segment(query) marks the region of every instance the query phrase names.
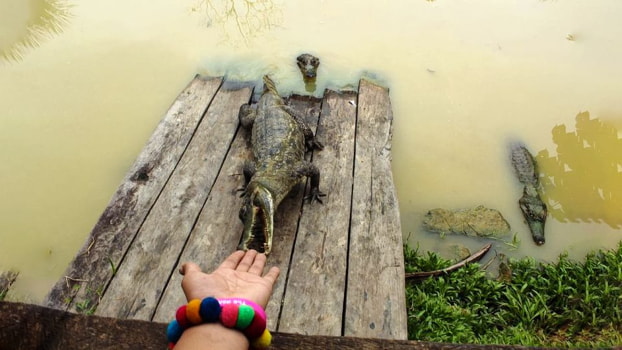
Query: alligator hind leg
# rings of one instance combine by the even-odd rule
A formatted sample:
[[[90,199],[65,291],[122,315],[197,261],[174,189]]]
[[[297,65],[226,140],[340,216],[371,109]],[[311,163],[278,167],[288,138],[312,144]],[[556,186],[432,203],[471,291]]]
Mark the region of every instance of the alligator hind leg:
[[[238,116],[240,123],[244,128],[249,129],[251,128],[254,122],[257,112],[256,105],[246,104],[242,104],[240,108]]]
[[[297,169],[298,174],[306,176],[310,179],[310,194],[304,197],[305,200],[313,201],[317,201],[323,204],[321,197],[327,196],[319,190],[320,175],[320,171],[316,166],[311,163],[306,161],[302,161]]]

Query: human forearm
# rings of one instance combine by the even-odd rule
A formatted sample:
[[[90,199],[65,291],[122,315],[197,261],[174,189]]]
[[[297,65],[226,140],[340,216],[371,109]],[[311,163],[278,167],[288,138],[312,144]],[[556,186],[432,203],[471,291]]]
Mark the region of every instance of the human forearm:
[[[191,327],[185,330],[182,336],[175,346],[175,350],[179,350],[230,349],[238,349],[245,350],[249,348],[249,342],[243,333],[237,330],[228,328],[219,323],[208,323]]]

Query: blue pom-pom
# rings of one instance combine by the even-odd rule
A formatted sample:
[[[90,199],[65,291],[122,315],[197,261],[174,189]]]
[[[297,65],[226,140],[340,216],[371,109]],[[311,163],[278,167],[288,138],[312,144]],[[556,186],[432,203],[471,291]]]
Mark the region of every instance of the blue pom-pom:
[[[203,299],[200,305],[199,313],[204,322],[209,323],[218,321],[221,312],[221,308],[220,304],[217,299],[212,297],[208,297]]]
[[[169,324],[167,328],[167,337],[168,341],[172,343],[176,343],[180,338],[184,330],[175,319],[169,323]]]

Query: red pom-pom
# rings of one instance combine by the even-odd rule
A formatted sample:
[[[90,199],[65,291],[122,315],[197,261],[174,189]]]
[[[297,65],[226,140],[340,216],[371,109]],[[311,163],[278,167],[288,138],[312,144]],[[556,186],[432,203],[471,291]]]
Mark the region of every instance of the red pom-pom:
[[[262,334],[266,328],[266,320],[260,313],[256,312],[253,320],[249,326],[244,330],[244,334],[250,339],[259,338]]]
[[[227,304],[222,306],[220,317],[221,323],[228,328],[234,328],[237,322],[238,310],[239,305],[235,304]]]
[[[177,309],[176,314],[176,319],[180,326],[184,329],[188,327],[189,323],[189,322],[186,316],[186,311],[187,305],[183,305]]]

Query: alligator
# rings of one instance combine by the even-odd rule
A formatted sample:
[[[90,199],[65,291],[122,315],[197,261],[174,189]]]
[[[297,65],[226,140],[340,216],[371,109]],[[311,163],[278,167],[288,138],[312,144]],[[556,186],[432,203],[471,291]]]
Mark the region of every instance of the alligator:
[[[531,232],[534,241],[537,245],[541,245],[545,243],[544,232],[544,228],[547,215],[547,207],[540,197],[537,190],[539,186],[538,174],[535,160],[525,146],[519,143],[511,144],[511,160],[517,175],[519,182],[524,185],[523,194],[519,201],[520,208]]]
[[[303,76],[305,83],[308,83],[315,79],[317,75],[317,69],[320,63],[319,58],[307,53],[305,53],[298,56],[296,60],[298,66]]]
[[[306,196],[305,200],[322,202],[321,197],[326,195],[319,190],[320,172],[316,166],[304,159],[305,152],[315,149],[322,149],[323,145],[315,139],[313,132],[303,121],[302,117],[280,97],[273,81],[267,75],[263,78],[264,90],[256,105],[245,104],[240,107],[239,117],[241,125],[245,128],[251,128],[251,143],[254,160],[246,163],[243,170],[246,186],[243,192],[244,202],[239,213],[240,218],[244,224],[243,237],[239,249],[248,250],[251,242],[255,239],[255,235],[263,235],[264,252],[267,256],[271,252],[274,227],[273,222],[276,209],[289,192],[301,182],[304,175],[310,178],[310,194]]]

